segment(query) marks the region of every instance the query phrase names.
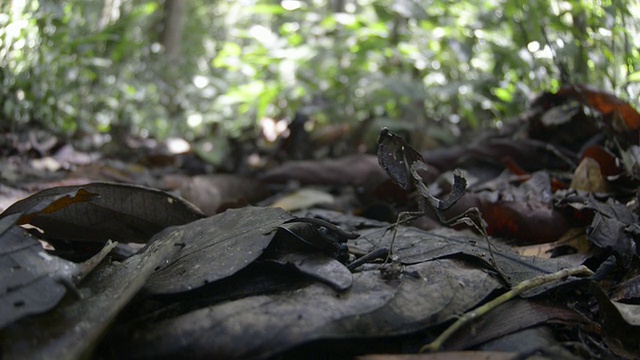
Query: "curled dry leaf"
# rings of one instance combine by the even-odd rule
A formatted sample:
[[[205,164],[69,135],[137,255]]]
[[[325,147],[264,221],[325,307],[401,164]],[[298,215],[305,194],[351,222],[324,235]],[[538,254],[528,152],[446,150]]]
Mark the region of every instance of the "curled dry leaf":
[[[587,239],[599,248],[613,251],[627,267],[637,258],[637,247],[636,240],[640,238],[640,228],[637,223],[638,217],[631,209],[624,205],[613,201],[606,203],[599,201],[591,194],[582,195],[571,192],[572,193],[566,193],[561,202],[577,210],[588,210],[592,215],[592,220],[590,225],[586,228]]]
[[[631,132],[640,128],[640,114],[628,103],[620,99],[614,95],[585,85],[577,84],[579,85],[567,86],[560,89],[556,94],[558,96],[564,96],[576,99],[581,102],[595,109],[604,115],[609,126],[618,133],[633,137]],[[637,140],[637,133],[634,138]]]
[[[92,183],[86,185],[57,187],[41,191],[12,205],[2,213],[0,217],[35,208],[39,204],[49,204],[38,212],[30,211],[29,215],[22,218],[20,223],[27,223],[40,229],[44,232],[42,236],[48,240],[103,242],[110,240],[120,242],[146,242],[152,236],[168,226],[185,224],[203,217],[202,213],[193,205],[177,197],[160,190],[134,185],[107,183]],[[75,196],[68,201],[60,195],[75,193],[82,196]],[[51,199],[59,199],[52,203]]]
[[[603,176],[602,171],[598,162],[592,158],[586,156],[580,163],[574,172],[570,186],[571,189],[587,192],[602,193],[610,193],[611,189],[605,177]]]

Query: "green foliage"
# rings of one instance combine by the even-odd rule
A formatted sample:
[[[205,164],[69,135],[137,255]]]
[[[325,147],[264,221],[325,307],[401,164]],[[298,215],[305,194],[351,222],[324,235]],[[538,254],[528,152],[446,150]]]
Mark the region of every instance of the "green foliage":
[[[13,28],[5,27],[0,35],[3,55],[0,60],[3,68],[3,117],[18,126],[28,122],[35,122],[47,127],[68,132],[106,130],[113,125],[131,126],[138,125],[152,126],[154,120],[167,119],[166,110],[161,101],[162,94],[157,81],[148,47],[140,47],[146,40],[140,30],[159,6],[153,3],[140,3],[134,7],[122,9],[123,13],[118,20],[110,24],[99,25],[100,4],[95,2],[67,2],[62,4],[30,1],[22,9],[16,0],[13,4],[4,4],[3,12],[8,15],[7,21]],[[162,131],[162,127],[154,127],[155,131]]]
[[[344,9],[337,9],[330,0],[290,1],[255,0],[241,2],[196,0],[187,2],[182,57],[176,62],[166,62],[159,40],[163,1],[124,2],[106,18],[104,4],[98,1],[9,1],[0,5],[0,76],[2,80],[0,116],[15,127],[34,122],[70,133],[78,131],[108,131],[116,126],[142,133],[164,136],[178,132],[191,136],[206,135],[214,131],[225,136],[238,137],[247,129],[253,129],[263,117],[284,118],[299,109],[313,114],[318,123],[339,122],[354,124],[371,116],[439,134],[454,133],[471,127],[496,125],[524,109],[528,98],[541,91],[557,89],[564,82],[586,83],[616,92],[620,96],[635,102],[640,92],[640,20],[640,5],[634,1],[549,0],[516,2],[505,0],[464,1],[366,0],[345,1]]]

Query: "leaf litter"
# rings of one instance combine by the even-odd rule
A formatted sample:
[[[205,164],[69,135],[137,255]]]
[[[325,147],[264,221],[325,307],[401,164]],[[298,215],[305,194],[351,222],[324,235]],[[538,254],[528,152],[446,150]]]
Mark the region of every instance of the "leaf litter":
[[[56,259],[45,268],[50,282],[42,294],[52,298],[47,305],[13,317],[3,309],[0,343],[4,358],[68,357],[125,358],[189,357],[262,358],[300,354],[318,344],[350,343],[344,355],[361,355],[382,348],[380,338],[391,344],[407,342],[406,351],[456,348],[477,329],[494,329],[461,347],[481,349],[496,339],[516,338],[531,327],[583,343],[581,350],[568,350],[583,357],[633,356],[639,349],[627,335],[637,327],[637,255],[636,202],[633,189],[638,186],[637,112],[619,99],[588,87],[578,86],[541,96],[513,133],[480,137],[469,145],[421,154],[408,145],[386,151],[377,168],[372,156],[360,155],[335,161],[300,161],[266,172],[259,180],[268,186],[299,178],[302,184],[326,186],[333,184],[330,171],[340,174],[339,186],[353,186],[360,201],[385,213],[386,222],[313,208],[294,215],[279,208],[245,207],[203,219],[200,210],[175,196],[154,189],[101,183],[47,190],[13,206],[0,216],[0,240],[8,244],[0,259],[4,261],[26,248],[24,263],[35,269],[36,257]],[[548,258],[521,256],[511,250],[511,244],[554,241],[571,228],[583,228],[591,245],[582,256],[555,256]],[[454,168],[469,166],[470,176],[490,181],[498,168],[503,172],[502,183],[476,183],[466,190],[466,176],[454,171],[454,182],[441,182]],[[146,247],[103,259],[110,240],[146,243]],[[507,306],[518,297],[535,316],[519,319]],[[81,277],[69,276],[56,277],[56,263],[82,268]],[[0,277],[3,289],[28,288],[19,277]],[[510,328],[496,333],[500,311],[514,318]],[[424,215],[405,226],[396,216],[403,212]],[[380,171],[388,169],[401,191],[393,190]],[[583,142],[598,142],[602,149],[579,152]],[[313,218],[333,223],[307,222],[304,226],[292,225],[291,220]],[[543,214],[538,209],[552,210],[544,220],[528,221],[528,216]],[[474,207],[487,216],[470,217],[466,211]],[[543,317],[538,302],[558,316]],[[581,104],[565,111],[558,107],[568,101]],[[565,326],[550,328],[547,324],[561,318]],[[562,136],[573,129],[580,129],[580,137]],[[416,228],[431,216],[430,229]],[[590,171],[600,169],[602,177],[590,177]],[[576,171],[580,159],[590,167]],[[510,341],[509,351],[519,351],[516,342]],[[552,350],[533,349],[551,357]],[[445,334],[456,332],[451,340],[442,340]],[[375,255],[386,248],[389,257]],[[612,159],[623,166],[606,166]],[[563,347],[561,343],[553,339],[550,346]],[[498,308],[483,316],[488,306]],[[602,325],[602,332],[593,331],[595,325]],[[340,206],[338,201],[324,206]],[[330,345],[323,353],[332,354]]]

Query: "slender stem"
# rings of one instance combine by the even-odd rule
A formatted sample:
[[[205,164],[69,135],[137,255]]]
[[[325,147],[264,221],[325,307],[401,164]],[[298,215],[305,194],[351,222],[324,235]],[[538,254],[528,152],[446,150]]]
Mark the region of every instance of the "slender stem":
[[[383,259],[387,262],[389,252],[389,248],[383,247],[382,248],[378,248],[364,255],[347,265],[348,270],[353,270],[364,264],[373,260],[379,259]]]
[[[456,321],[442,333],[432,342],[420,348],[419,352],[431,352],[439,350],[445,341],[450,338],[452,334],[460,328],[473,320],[487,313],[502,304],[514,298],[524,292],[554,281],[559,281],[569,276],[590,276],[594,273],[583,265],[576,268],[564,269],[554,273],[548,274],[525,280],[520,283],[509,291],[481,306],[471,311],[466,313]]]

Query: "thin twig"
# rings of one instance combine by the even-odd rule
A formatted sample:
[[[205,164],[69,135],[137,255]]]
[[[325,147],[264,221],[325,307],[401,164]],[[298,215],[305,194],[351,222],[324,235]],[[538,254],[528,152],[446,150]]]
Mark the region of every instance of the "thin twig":
[[[592,276],[593,272],[583,265],[576,268],[566,269],[550,274],[543,275],[530,279],[525,280],[520,283],[509,291],[481,306],[465,314],[457,320],[432,342],[420,348],[419,352],[431,352],[439,350],[447,339],[460,328],[475,319],[486,314],[500,305],[514,298],[522,293],[554,281],[559,281],[570,276]]]

